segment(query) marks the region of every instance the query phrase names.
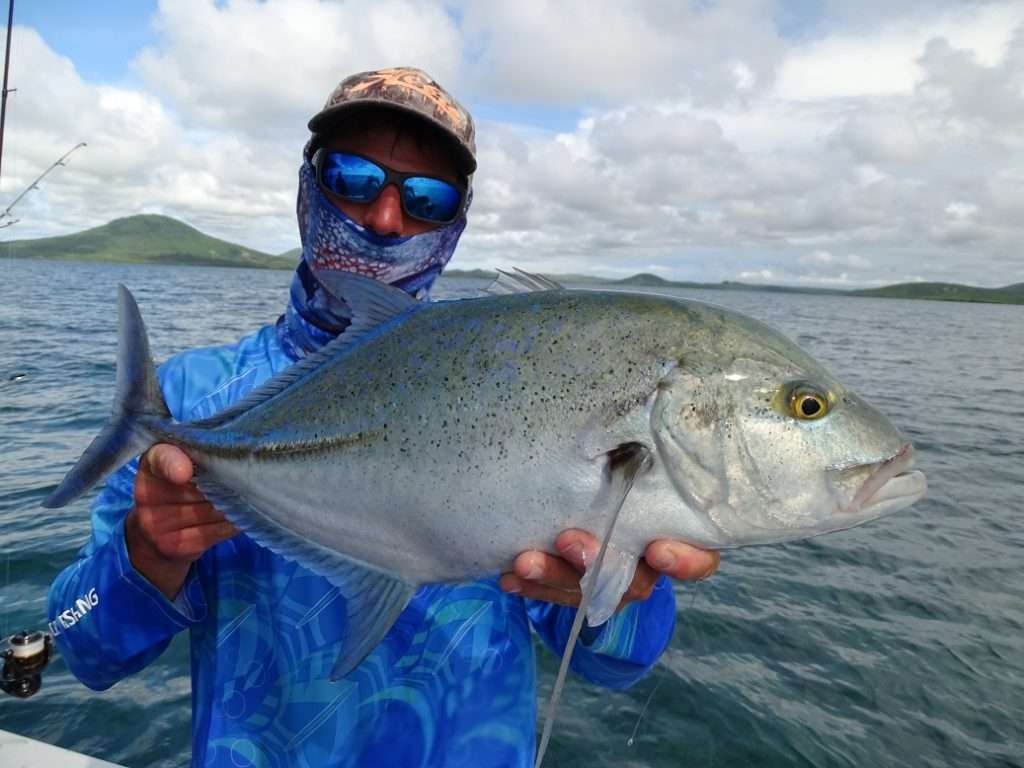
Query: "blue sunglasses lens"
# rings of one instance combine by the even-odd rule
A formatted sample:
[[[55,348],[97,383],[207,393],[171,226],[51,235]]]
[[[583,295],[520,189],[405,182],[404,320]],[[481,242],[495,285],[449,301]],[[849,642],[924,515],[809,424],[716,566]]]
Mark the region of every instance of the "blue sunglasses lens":
[[[427,177],[409,177],[404,182],[402,188],[404,208],[409,215],[424,220],[435,222],[445,222],[453,220],[458,212],[461,200],[461,193],[455,186],[441,180]]]
[[[324,158],[321,173],[321,181],[329,190],[342,197],[357,202],[370,202],[377,197],[386,177],[384,170],[372,162],[357,156],[338,153],[330,153]]]
[[[376,163],[360,156],[331,151],[319,159],[319,180],[328,190],[348,200],[361,203],[369,203],[376,199],[388,178],[388,172]],[[462,192],[455,186],[437,178],[418,176],[408,176],[402,182],[402,204],[406,213],[415,218],[435,223],[446,223],[454,220],[458,213],[462,202]]]

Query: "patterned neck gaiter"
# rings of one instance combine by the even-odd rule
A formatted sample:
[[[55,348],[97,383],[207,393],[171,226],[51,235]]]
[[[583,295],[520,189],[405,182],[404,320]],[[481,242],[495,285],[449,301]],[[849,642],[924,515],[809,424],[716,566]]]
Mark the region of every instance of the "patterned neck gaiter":
[[[346,304],[330,295],[319,282],[316,275],[323,270],[343,270],[357,273],[401,288],[420,300],[428,300],[431,286],[450,259],[466,224],[465,211],[456,221],[425,233],[409,237],[381,237],[357,223],[332,204],[317,184],[307,145],[299,175],[297,215],[302,248],[302,257],[291,284],[289,305],[277,324],[278,337],[286,353],[296,359],[314,351],[341,333],[349,324],[350,313]]]

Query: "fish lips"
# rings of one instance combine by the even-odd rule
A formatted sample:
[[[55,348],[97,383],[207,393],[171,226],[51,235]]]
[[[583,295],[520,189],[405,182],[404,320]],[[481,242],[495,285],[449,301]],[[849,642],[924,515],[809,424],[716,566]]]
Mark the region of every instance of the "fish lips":
[[[866,469],[870,474],[857,489],[848,503],[841,505],[841,512],[846,515],[868,515],[875,517],[906,507],[923,497],[927,490],[927,482],[924,473],[913,469],[916,452],[910,443],[905,443],[895,454],[880,461],[833,469],[840,474],[856,473],[862,475]]]

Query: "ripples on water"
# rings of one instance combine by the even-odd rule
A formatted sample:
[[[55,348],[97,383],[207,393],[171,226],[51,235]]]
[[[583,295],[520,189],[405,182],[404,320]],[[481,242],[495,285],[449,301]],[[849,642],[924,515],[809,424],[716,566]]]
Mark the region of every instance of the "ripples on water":
[[[1024,393],[1024,307],[759,293],[680,290],[684,295],[732,307],[783,330],[900,426],[913,439],[930,483],[929,497],[907,511],[861,528],[805,542],[728,552],[714,579],[678,588],[678,629],[673,644],[651,676],[629,692],[610,694],[578,682],[567,687],[548,763],[595,766],[1024,766]],[[72,561],[88,535],[87,499],[59,511],[38,506],[100,427],[109,410],[114,373],[117,282],[133,289],[147,322],[156,359],[190,347],[229,342],[281,312],[291,275],[284,272],[6,261],[0,291],[0,433],[4,440],[0,479],[0,633],[45,625],[45,592],[56,573]],[[187,765],[190,750],[188,652],[181,636],[155,664],[100,695],[76,683],[58,658],[39,693],[30,701],[0,700],[0,727],[133,766]],[[541,696],[548,691],[557,662],[541,654]],[[452,280],[439,285],[438,297],[457,295],[476,285]]]

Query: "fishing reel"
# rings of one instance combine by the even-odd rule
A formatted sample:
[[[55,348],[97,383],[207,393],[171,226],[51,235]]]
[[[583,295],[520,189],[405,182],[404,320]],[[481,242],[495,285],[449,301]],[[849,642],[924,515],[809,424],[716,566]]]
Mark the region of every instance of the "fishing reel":
[[[14,697],[23,699],[31,697],[40,689],[42,682],[42,672],[49,662],[53,652],[53,640],[51,634],[41,631],[20,631],[2,642],[0,656],[4,662],[0,674],[0,690]]]

